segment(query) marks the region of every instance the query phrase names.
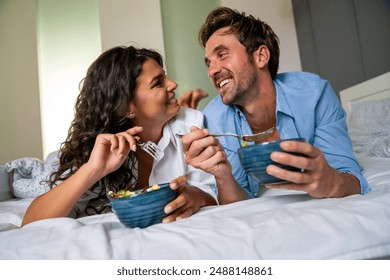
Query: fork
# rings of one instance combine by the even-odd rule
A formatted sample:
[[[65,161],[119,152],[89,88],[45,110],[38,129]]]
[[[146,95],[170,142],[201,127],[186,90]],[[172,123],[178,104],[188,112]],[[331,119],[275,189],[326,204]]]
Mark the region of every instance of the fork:
[[[144,143],[138,140],[136,141],[138,146],[156,160],[160,158],[162,156],[162,152],[160,148],[154,142],[150,141],[148,141]]]
[[[230,136],[238,138],[246,142],[254,142],[258,141],[262,139],[268,135],[272,134],[274,130],[274,127],[262,132],[250,135],[240,135],[228,132],[226,133],[210,134],[208,135],[216,137],[225,136]],[[186,134],[176,134],[176,136],[181,137],[185,135]]]

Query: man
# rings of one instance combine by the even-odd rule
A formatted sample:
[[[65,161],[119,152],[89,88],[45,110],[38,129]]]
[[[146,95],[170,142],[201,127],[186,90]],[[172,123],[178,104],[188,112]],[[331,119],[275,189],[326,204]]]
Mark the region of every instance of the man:
[[[334,91],[328,82],[313,74],[300,72],[277,74],[279,62],[279,45],[278,38],[266,23],[252,17],[226,7],[220,7],[210,12],[199,33],[199,41],[205,49],[205,60],[210,80],[220,95],[210,102],[204,110],[207,130],[203,130],[193,127],[191,133],[183,137],[183,145],[186,152],[186,161],[194,166],[214,174],[221,187],[218,196],[220,204],[228,203],[257,196],[259,191],[258,183],[246,174],[239,161],[237,150],[240,146],[240,142],[230,137],[222,137],[217,140],[213,137],[208,136],[208,132],[231,132],[239,134],[250,134],[260,132],[275,126],[274,133],[264,141],[302,137],[306,139],[307,143],[287,141],[280,145],[283,150],[304,155],[305,157],[275,152],[270,156],[273,161],[302,169],[303,173],[289,171],[270,164],[267,168],[267,173],[289,182],[264,187],[303,191],[316,198],[337,197],[369,192],[370,189],[353,154],[351,141],[348,134],[346,124],[346,115]]]

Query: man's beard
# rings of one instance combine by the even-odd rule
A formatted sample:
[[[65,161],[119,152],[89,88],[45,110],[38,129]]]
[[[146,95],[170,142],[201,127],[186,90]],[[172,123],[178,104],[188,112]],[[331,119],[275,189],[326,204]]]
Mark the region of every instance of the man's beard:
[[[222,99],[223,103],[227,105],[236,105],[241,106],[248,102],[251,98],[253,90],[255,90],[255,86],[258,81],[258,77],[253,67],[247,67],[248,71],[246,71],[239,76],[235,81],[237,82],[235,86],[230,90],[224,94],[223,93]],[[230,98],[223,98],[228,97]]]

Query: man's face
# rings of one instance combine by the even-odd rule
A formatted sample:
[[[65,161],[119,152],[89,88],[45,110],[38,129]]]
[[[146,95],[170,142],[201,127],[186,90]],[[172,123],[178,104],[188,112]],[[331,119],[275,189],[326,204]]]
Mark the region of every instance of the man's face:
[[[208,40],[205,47],[205,61],[208,68],[208,75],[212,83],[221,96],[224,103],[229,104],[243,105],[253,90],[255,90],[258,79],[257,74],[257,68],[252,57],[248,57],[245,47],[243,46],[233,34],[224,34],[229,29],[227,26],[216,31]]]

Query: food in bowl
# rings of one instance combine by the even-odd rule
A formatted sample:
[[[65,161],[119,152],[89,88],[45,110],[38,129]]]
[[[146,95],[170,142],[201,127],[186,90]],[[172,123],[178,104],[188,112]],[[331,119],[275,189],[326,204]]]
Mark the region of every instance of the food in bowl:
[[[144,228],[162,222],[162,220],[165,216],[164,207],[170,202],[174,200],[177,196],[177,192],[169,187],[169,183],[155,185],[139,190],[133,192],[129,191],[120,191],[116,193],[108,193],[109,200],[113,211],[121,222],[128,227],[135,228],[135,227]]]
[[[154,191],[160,189],[160,186],[157,184],[152,185],[154,186],[149,187],[134,191],[127,190],[123,190],[123,189],[116,192],[110,191],[108,192],[108,196],[111,198],[118,198],[134,196],[147,192]]]
[[[280,143],[284,141],[296,141],[305,142],[305,139],[301,138],[294,138],[292,139],[286,139],[275,141],[256,144],[246,146],[238,149],[239,158],[242,166],[247,173],[249,175],[258,182],[262,185],[269,184],[275,184],[285,182],[285,180],[280,179],[273,176],[267,173],[266,170],[267,166],[271,164],[291,171],[301,172],[302,170],[293,167],[280,164],[275,162],[270,159],[270,156],[273,151],[283,151],[280,147]]]

